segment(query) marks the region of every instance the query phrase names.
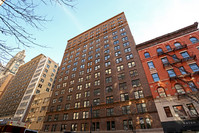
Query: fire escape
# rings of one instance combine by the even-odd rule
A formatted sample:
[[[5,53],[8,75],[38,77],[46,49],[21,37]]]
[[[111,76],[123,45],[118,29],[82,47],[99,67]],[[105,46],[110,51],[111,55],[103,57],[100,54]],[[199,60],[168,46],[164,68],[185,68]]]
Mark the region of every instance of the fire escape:
[[[181,59],[176,56],[174,56],[176,51],[183,50],[183,49],[187,49],[187,45],[185,44],[183,45],[181,45],[172,49],[168,50],[164,52],[165,51],[158,52],[158,57],[165,55],[167,56],[165,57],[171,58],[175,61],[171,62],[170,62],[166,59],[163,63],[164,68],[172,66],[173,68],[177,68],[178,69],[182,72],[184,72],[185,73],[181,75],[177,75],[170,77],[170,81],[175,80],[177,80],[186,84],[189,86],[191,87],[189,88],[193,88],[198,91],[199,91],[199,87],[198,89],[194,84],[190,84],[191,79],[190,81],[188,81],[183,78],[188,77],[192,78],[194,76],[199,74],[199,71],[197,72],[192,73],[187,71],[183,68],[182,67],[178,67],[179,63],[181,63],[192,60],[196,60],[196,55],[190,55],[187,57]],[[189,98],[199,104],[199,100],[198,93],[196,92],[192,92],[190,93],[178,94],[178,98],[184,96],[188,97]],[[171,54],[172,52],[172,56]]]
[[[182,64],[180,63],[186,62],[192,60],[196,60],[196,55],[193,54],[181,59],[176,56],[175,53],[175,52],[180,50],[187,49],[187,45],[186,44],[182,45],[181,45],[172,49],[170,49],[164,52],[163,50],[158,52],[158,57],[160,57],[166,55],[166,57],[168,57],[163,61],[162,61],[164,69],[165,68],[167,68],[171,66],[171,67],[176,68],[182,72],[184,73],[180,75],[171,76],[173,77],[170,76],[170,81],[175,80],[182,82],[186,84],[193,90],[193,88],[197,91],[193,92],[195,91],[189,93],[185,92],[185,93],[178,94],[178,99],[183,98],[181,97],[186,97],[199,104],[199,88],[197,88],[194,84],[190,84],[191,79],[190,81],[183,79],[186,77],[190,77],[190,80],[193,76],[198,75],[199,75],[199,71],[193,73],[186,71],[182,66],[181,64],[179,68],[179,63]],[[190,118],[195,119],[199,119],[199,115],[193,115],[188,112]],[[167,58],[173,58],[171,59],[175,60],[173,62],[169,62]]]

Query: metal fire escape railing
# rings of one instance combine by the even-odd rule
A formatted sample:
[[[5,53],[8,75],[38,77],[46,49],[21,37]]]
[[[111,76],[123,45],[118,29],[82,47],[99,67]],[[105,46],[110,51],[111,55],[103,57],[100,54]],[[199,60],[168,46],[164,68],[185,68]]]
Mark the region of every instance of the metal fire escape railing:
[[[187,48],[187,45],[185,44],[183,45],[182,45],[173,49],[169,50],[166,52],[162,51],[158,53],[158,56],[166,55],[173,58],[175,60],[173,61],[175,62],[171,63],[168,61],[164,62],[163,64],[164,68],[170,66],[174,67],[180,70],[185,72],[186,73],[185,76],[179,75],[181,76],[178,76],[170,77],[170,80],[178,80],[182,82],[187,84],[188,86],[193,87],[197,89],[199,92],[199,88],[195,87],[197,86],[192,86],[192,85],[188,83],[191,81],[185,81],[183,78],[186,76],[190,76],[190,78],[192,77],[192,73],[187,71],[184,69],[177,66],[176,65],[176,64],[182,62],[180,63],[185,62],[190,60],[194,60],[196,59],[196,55],[192,55],[186,58],[180,59],[176,56],[173,56],[168,53],[173,52],[174,52],[181,49]],[[192,100],[199,104],[199,101],[197,97],[192,95],[188,93],[184,93],[186,94],[178,94],[178,99],[181,96],[186,96]],[[195,72],[198,73],[199,73],[199,72]]]

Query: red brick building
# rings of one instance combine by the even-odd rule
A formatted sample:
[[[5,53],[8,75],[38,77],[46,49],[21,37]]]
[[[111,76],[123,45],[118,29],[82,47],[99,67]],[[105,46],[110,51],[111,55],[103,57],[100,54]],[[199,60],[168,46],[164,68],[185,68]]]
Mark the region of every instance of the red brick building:
[[[123,12],[94,27],[84,32],[69,40],[68,41],[67,45],[57,77],[55,84],[48,111],[46,115],[46,120],[44,124],[43,131],[47,132],[50,131],[54,132],[57,131],[91,131],[103,132],[115,131],[119,132],[124,130],[145,132],[149,131],[153,132],[158,131],[162,131],[160,120],[148,85],[146,77],[135,46],[136,46],[125,16]],[[92,106],[92,113],[91,110],[91,104]]]
[[[188,130],[199,131],[199,123],[198,119],[199,117],[198,113],[199,109],[199,95],[198,91],[199,85],[199,40],[199,30],[197,29],[198,23],[194,23],[194,24],[183,28],[178,30],[145,42],[141,43],[136,46],[151,90],[152,94],[155,99],[155,103],[165,132],[180,132]]]

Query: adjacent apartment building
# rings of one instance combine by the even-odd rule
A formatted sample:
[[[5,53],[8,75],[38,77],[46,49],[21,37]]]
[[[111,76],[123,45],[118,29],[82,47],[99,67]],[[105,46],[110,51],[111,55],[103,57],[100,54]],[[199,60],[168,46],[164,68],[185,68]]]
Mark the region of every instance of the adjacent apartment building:
[[[2,97],[0,101],[0,118],[3,119],[12,119],[16,121],[18,121],[27,122],[28,128],[39,130],[42,126],[43,121],[49,101],[49,97],[51,96],[51,90],[54,80],[58,68],[58,64],[48,57],[45,56],[41,54],[26,63],[20,67],[16,75],[7,87],[5,92]]]
[[[69,40],[64,54],[60,68],[58,72],[57,78],[46,116],[43,128],[44,132],[53,131],[97,131],[101,132],[129,130],[130,131],[162,131],[159,117],[154,103],[153,98],[138,55],[133,37],[131,33],[126,19],[124,13],[121,13]]]
[[[25,52],[25,50],[18,52],[14,57],[10,59],[6,66],[2,66],[4,65],[0,63],[0,100],[1,98],[1,97],[5,91],[6,86],[7,86],[12,79],[13,77],[17,72],[20,66],[24,64]]]
[[[172,132],[195,131],[199,131],[199,113],[198,115],[199,107],[199,94],[198,90],[199,86],[199,41],[199,30],[197,29],[198,23],[195,23],[191,25],[178,30],[139,44],[136,47],[138,51],[151,90],[158,112],[159,116],[165,132]]]

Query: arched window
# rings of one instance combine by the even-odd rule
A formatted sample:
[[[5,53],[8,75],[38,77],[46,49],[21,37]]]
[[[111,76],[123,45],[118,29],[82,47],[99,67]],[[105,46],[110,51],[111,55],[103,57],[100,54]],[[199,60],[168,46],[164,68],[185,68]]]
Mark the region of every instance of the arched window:
[[[160,87],[157,89],[157,90],[159,94],[160,97],[166,97],[166,94],[164,88]]]
[[[163,52],[162,48],[158,48],[157,51],[158,55],[161,55]]]
[[[177,42],[173,44],[176,46],[174,47],[178,47],[176,48],[181,47],[181,43]]]
[[[198,90],[195,84],[193,84],[195,83],[191,81],[189,82],[188,83],[188,84],[192,91],[198,91]]]
[[[190,40],[192,43],[195,43],[199,40],[197,38],[193,37],[191,37]]]
[[[180,84],[175,84],[175,88],[179,95],[180,94],[184,94],[185,92],[183,88]]]
[[[145,58],[150,58],[150,54],[147,52],[144,53]]]

